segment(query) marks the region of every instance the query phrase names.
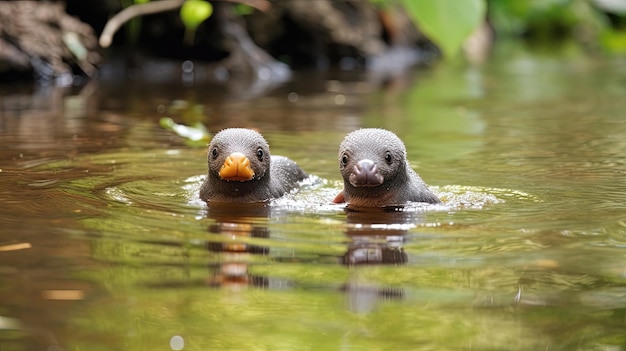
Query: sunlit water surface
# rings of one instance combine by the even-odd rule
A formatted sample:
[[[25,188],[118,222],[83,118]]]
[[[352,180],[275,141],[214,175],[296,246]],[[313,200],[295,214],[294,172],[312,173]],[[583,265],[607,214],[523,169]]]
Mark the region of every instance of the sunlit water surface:
[[[0,124],[0,350],[606,350],[626,350],[626,61],[622,58],[591,59],[570,51],[545,54],[504,48],[482,67],[445,63],[382,82],[374,77],[345,80],[306,73],[266,96],[240,98],[236,92],[207,86],[147,82],[103,83],[79,91],[33,91],[28,88],[3,87]],[[267,205],[209,208],[196,197],[206,170],[206,148],[188,146],[184,140],[159,126],[161,116],[190,124],[200,119],[213,132],[228,126],[256,128],[270,141],[272,153],[290,156],[312,175],[297,191]],[[341,189],[336,149],[346,133],[360,127],[382,127],[395,131],[406,143],[411,164],[442,199],[443,205],[413,205],[396,212],[348,212],[330,201]]]

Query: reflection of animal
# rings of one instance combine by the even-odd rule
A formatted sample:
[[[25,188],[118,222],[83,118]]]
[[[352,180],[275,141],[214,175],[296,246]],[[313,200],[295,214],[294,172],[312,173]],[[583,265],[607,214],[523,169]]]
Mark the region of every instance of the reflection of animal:
[[[208,174],[200,189],[200,198],[205,201],[212,202],[248,203],[265,201],[279,197],[297,186],[298,181],[302,180],[308,176],[294,161],[282,156],[270,156],[269,145],[260,133],[252,130],[240,128],[231,128],[223,130],[214,136],[209,146],[208,153]]]
[[[333,201],[337,203],[346,202],[352,207],[382,207],[403,205],[410,201],[432,203],[439,203],[440,201],[427,187],[420,177],[410,166],[406,158],[406,150],[402,141],[392,132],[382,129],[369,128],[355,131],[347,135],[339,147],[339,158],[340,170],[344,180],[344,189]]]

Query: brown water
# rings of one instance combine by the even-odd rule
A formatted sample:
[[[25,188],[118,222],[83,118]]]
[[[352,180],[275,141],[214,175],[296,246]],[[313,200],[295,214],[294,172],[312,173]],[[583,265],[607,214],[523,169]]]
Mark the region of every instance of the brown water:
[[[626,60],[622,58],[589,58],[572,50],[544,53],[501,47],[484,67],[441,64],[392,79],[334,77],[305,73],[266,96],[251,96],[240,86],[230,88],[159,82],[101,82],[82,90],[40,90],[11,86],[0,87],[0,350],[297,350],[626,350]],[[289,156],[314,176],[300,190],[265,207],[209,209],[195,197],[205,171],[206,149],[188,146],[182,139],[158,126],[159,118],[168,116],[186,124],[201,120],[212,132],[228,126],[258,128],[269,140],[273,153]],[[383,127],[394,131],[406,142],[411,163],[444,202],[442,206],[413,207],[400,213],[372,214],[347,213],[329,201],[341,189],[336,150],[345,133],[360,127]]]

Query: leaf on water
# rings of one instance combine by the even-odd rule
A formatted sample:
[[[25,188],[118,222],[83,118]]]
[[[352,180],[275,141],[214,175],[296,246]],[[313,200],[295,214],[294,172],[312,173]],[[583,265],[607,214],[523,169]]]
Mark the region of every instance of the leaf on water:
[[[2,316],[0,316],[0,330],[18,330],[22,329],[22,327],[19,321],[19,320],[13,318]]]
[[[183,137],[188,145],[196,147],[202,147],[206,146],[209,141],[211,137],[205,126],[199,122],[194,124],[193,126],[187,126],[180,124],[175,123],[171,118],[167,117],[162,117],[159,122],[160,126],[175,133],[180,136]]]
[[[435,43],[439,46],[445,57],[452,58],[459,50],[464,42],[478,27],[485,20],[486,10],[486,5],[485,0],[403,0],[403,3],[412,18],[426,35]]]

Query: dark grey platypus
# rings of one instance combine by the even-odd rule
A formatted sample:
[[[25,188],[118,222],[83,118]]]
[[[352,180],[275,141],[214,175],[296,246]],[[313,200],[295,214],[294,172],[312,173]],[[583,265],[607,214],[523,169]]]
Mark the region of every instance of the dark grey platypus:
[[[341,143],[339,149],[339,164],[341,173],[344,180],[344,189],[333,201],[337,203],[347,202],[350,207],[378,207],[401,206],[410,201],[432,203],[440,203],[438,197],[429,190],[421,178],[410,166],[406,157],[406,149],[404,143],[393,133],[387,130],[374,128],[366,128],[349,133]]]

